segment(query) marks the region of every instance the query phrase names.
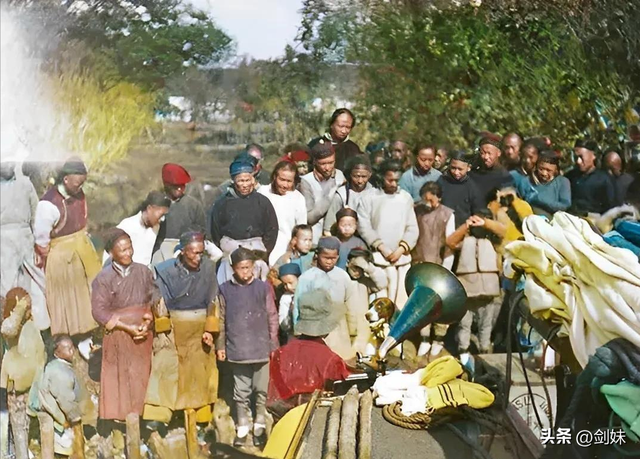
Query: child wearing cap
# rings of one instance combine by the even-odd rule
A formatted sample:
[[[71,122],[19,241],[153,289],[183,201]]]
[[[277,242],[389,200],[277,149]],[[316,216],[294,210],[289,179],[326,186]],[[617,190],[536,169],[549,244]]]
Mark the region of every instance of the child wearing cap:
[[[216,344],[218,360],[229,362],[234,383],[233,396],[237,412],[237,421],[235,446],[243,446],[251,429],[251,397],[255,392],[255,417],[253,425],[253,442],[255,446],[263,446],[266,440],[266,400],[269,378],[269,356],[278,346],[278,313],[276,308],[273,289],[269,284],[254,277],[254,255],[252,251],[240,247],[231,254],[233,277],[220,286],[220,331]]]
[[[335,235],[340,241],[339,258],[337,264],[339,268],[346,270],[349,252],[355,248],[366,248],[365,242],[359,237],[355,235],[358,221],[358,214],[353,209],[345,207],[339,210],[336,214],[336,218]]]
[[[278,317],[281,334],[281,340],[285,342],[288,341],[288,337],[292,334],[292,309],[294,296],[295,292],[301,272],[300,265],[293,263],[289,263],[282,265],[279,269],[279,279],[281,283],[276,290],[276,294],[278,301]]]

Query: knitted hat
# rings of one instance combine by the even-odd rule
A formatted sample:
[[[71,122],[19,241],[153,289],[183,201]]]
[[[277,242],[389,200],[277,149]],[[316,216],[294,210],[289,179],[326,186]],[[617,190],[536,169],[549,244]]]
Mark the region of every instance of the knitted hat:
[[[86,175],[87,171],[86,167],[84,163],[80,158],[76,157],[72,157],[64,163],[61,169],[59,174],[60,176],[73,175]]]
[[[191,177],[185,168],[177,164],[171,163],[165,163],[162,168],[162,180],[165,185],[179,186],[184,185],[192,181]]]
[[[320,139],[311,149],[311,155],[314,160],[318,160],[323,159],[335,154],[334,148],[330,141],[325,139]]]
[[[340,310],[340,305],[334,303],[329,292],[324,289],[317,289],[301,294],[298,301],[298,307],[299,311],[298,320],[294,326],[294,333],[297,335],[304,335],[317,337],[327,335],[337,326]]]
[[[329,237],[321,237],[317,245],[317,252],[323,249],[330,250],[340,250],[340,241],[335,237],[331,236]]]
[[[623,428],[628,436],[635,442],[640,441],[640,387],[628,381],[624,380],[616,384],[603,384],[600,390],[605,396],[611,408],[621,419]]]
[[[255,255],[252,251],[244,247],[240,247],[233,251],[230,256],[231,260],[231,265],[234,266],[240,262],[248,260],[253,261],[256,259]]]
[[[358,220],[358,215],[356,211],[348,207],[343,207],[343,208],[339,210],[336,214],[336,222],[339,222],[340,219],[344,217],[352,217],[357,220]]]
[[[479,147],[482,147],[484,145],[491,145],[499,149],[501,148],[501,142],[502,140],[500,136],[495,134],[489,133],[485,133],[481,139],[479,143]]]
[[[288,263],[281,265],[278,271],[279,277],[281,278],[286,275],[293,275],[297,277],[301,276],[301,269],[299,264],[295,263]]]
[[[463,373],[463,369],[459,362],[452,356],[444,356],[428,364],[426,368],[422,369],[421,384],[427,387],[434,387],[439,384],[443,384],[456,378]]]
[[[458,379],[454,379],[446,383],[437,385],[433,387],[427,387],[427,405],[435,410],[446,407],[457,407],[463,405],[467,405],[472,408],[479,409],[486,408],[492,405],[495,399],[494,395],[486,388],[479,384],[465,381]]]

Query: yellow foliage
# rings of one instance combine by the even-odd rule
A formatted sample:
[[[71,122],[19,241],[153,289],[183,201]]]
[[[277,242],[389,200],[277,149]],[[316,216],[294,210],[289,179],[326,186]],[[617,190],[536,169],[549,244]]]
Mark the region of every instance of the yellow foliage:
[[[68,116],[71,127],[65,138],[69,151],[77,152],[94,172],[102,170],[105,166],[126,156],[131,141],[154,123],[153,95],[130,83],[120,82],[108,88],[102,88],[96,80],[86,73],[60,74],[53,85],[57,102],[63,112]]]

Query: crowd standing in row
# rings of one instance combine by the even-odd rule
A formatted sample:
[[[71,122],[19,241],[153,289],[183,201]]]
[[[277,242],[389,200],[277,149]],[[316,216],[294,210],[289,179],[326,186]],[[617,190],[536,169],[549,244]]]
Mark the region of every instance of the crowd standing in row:
[[[78,373],[100,354],[98,415],[102,421],[123,421],[132,412],[148,421],[169,423],[175,411],[192,410],[198,423],[209,423],[218,393],[218,365],[231,376],[238,446],[247,443],[250,431],[256,446],[265,445],[267,409],[278,419],[328,381],[343,379],[353,370],[356,355],[372,354],[370,329],[365,314],[373,298],[390,298],[399,310],[408,300],[403,281],[413,263],[436,262],[455,272],[467,290],[469,311],[455,329],[456,353],[464,365],[472,365],[470,354],[473,320],[478,319],[478,353],[492,352],[492,336],[507,288],[501,276],[500,255],[505,244],[521,237],[522,218],[535,213],[550,216],[557,211],[601,214],[624,202],[638,203],[640,182],[627,172],[619,152],[609,149],[601,159],[598,144],[588,139],[575,143],[575,168],[563,175],[561,156],[546,138],[522,139],[518,134],[482,135],[477,154],[421,144],[411,152],[404,141],[372,145],[365,154],[348,136],[357,119],[348,109],[338,109],[331,118],[329,132],[303,148],[286,152],[269,175],[262,167],[264,149],[252,143],[230,165],[230,180],[220,185],[218,196],[210,209],[185,192],[192,176],[178,164],[165,164],[162,169],[163,191],[151,190],[137,212],[106,233],[102,264],[86,231],[88,206],[82,188],[88,173],[81,160],[71,159],[61,168],[56,183],[39,200],[31,183],[14,165],[2,164],[2,294],[5,300],[2,329],[6,349],[0,382],[3,400],[49,413],[57,423],[59,452],[69,445],[69,426],[83,418]],[[421,330],[419,345],[411,357],[424,362],[444,354],[448,327],[439,324]],[[11,415],[18,457],[26,451],[23,430],[27,413]],[[53,352],[45,366],[45,342]]]

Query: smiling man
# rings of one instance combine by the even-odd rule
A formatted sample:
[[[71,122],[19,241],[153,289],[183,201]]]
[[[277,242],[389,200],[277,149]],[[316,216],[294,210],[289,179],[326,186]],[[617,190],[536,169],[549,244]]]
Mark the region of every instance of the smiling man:
[[[481,161],[480,167],[476,170],[470,172],[469,176],[476,186],[480,195],[483,206],[487,205],[489,201],[488,197],[491,190],[496,188],[500,189],[514,185],[513,177],[510,174],[500,163],[500,158],[502,154],[501,143],[495,136],[486,136],[479,142],[479,154]]]

